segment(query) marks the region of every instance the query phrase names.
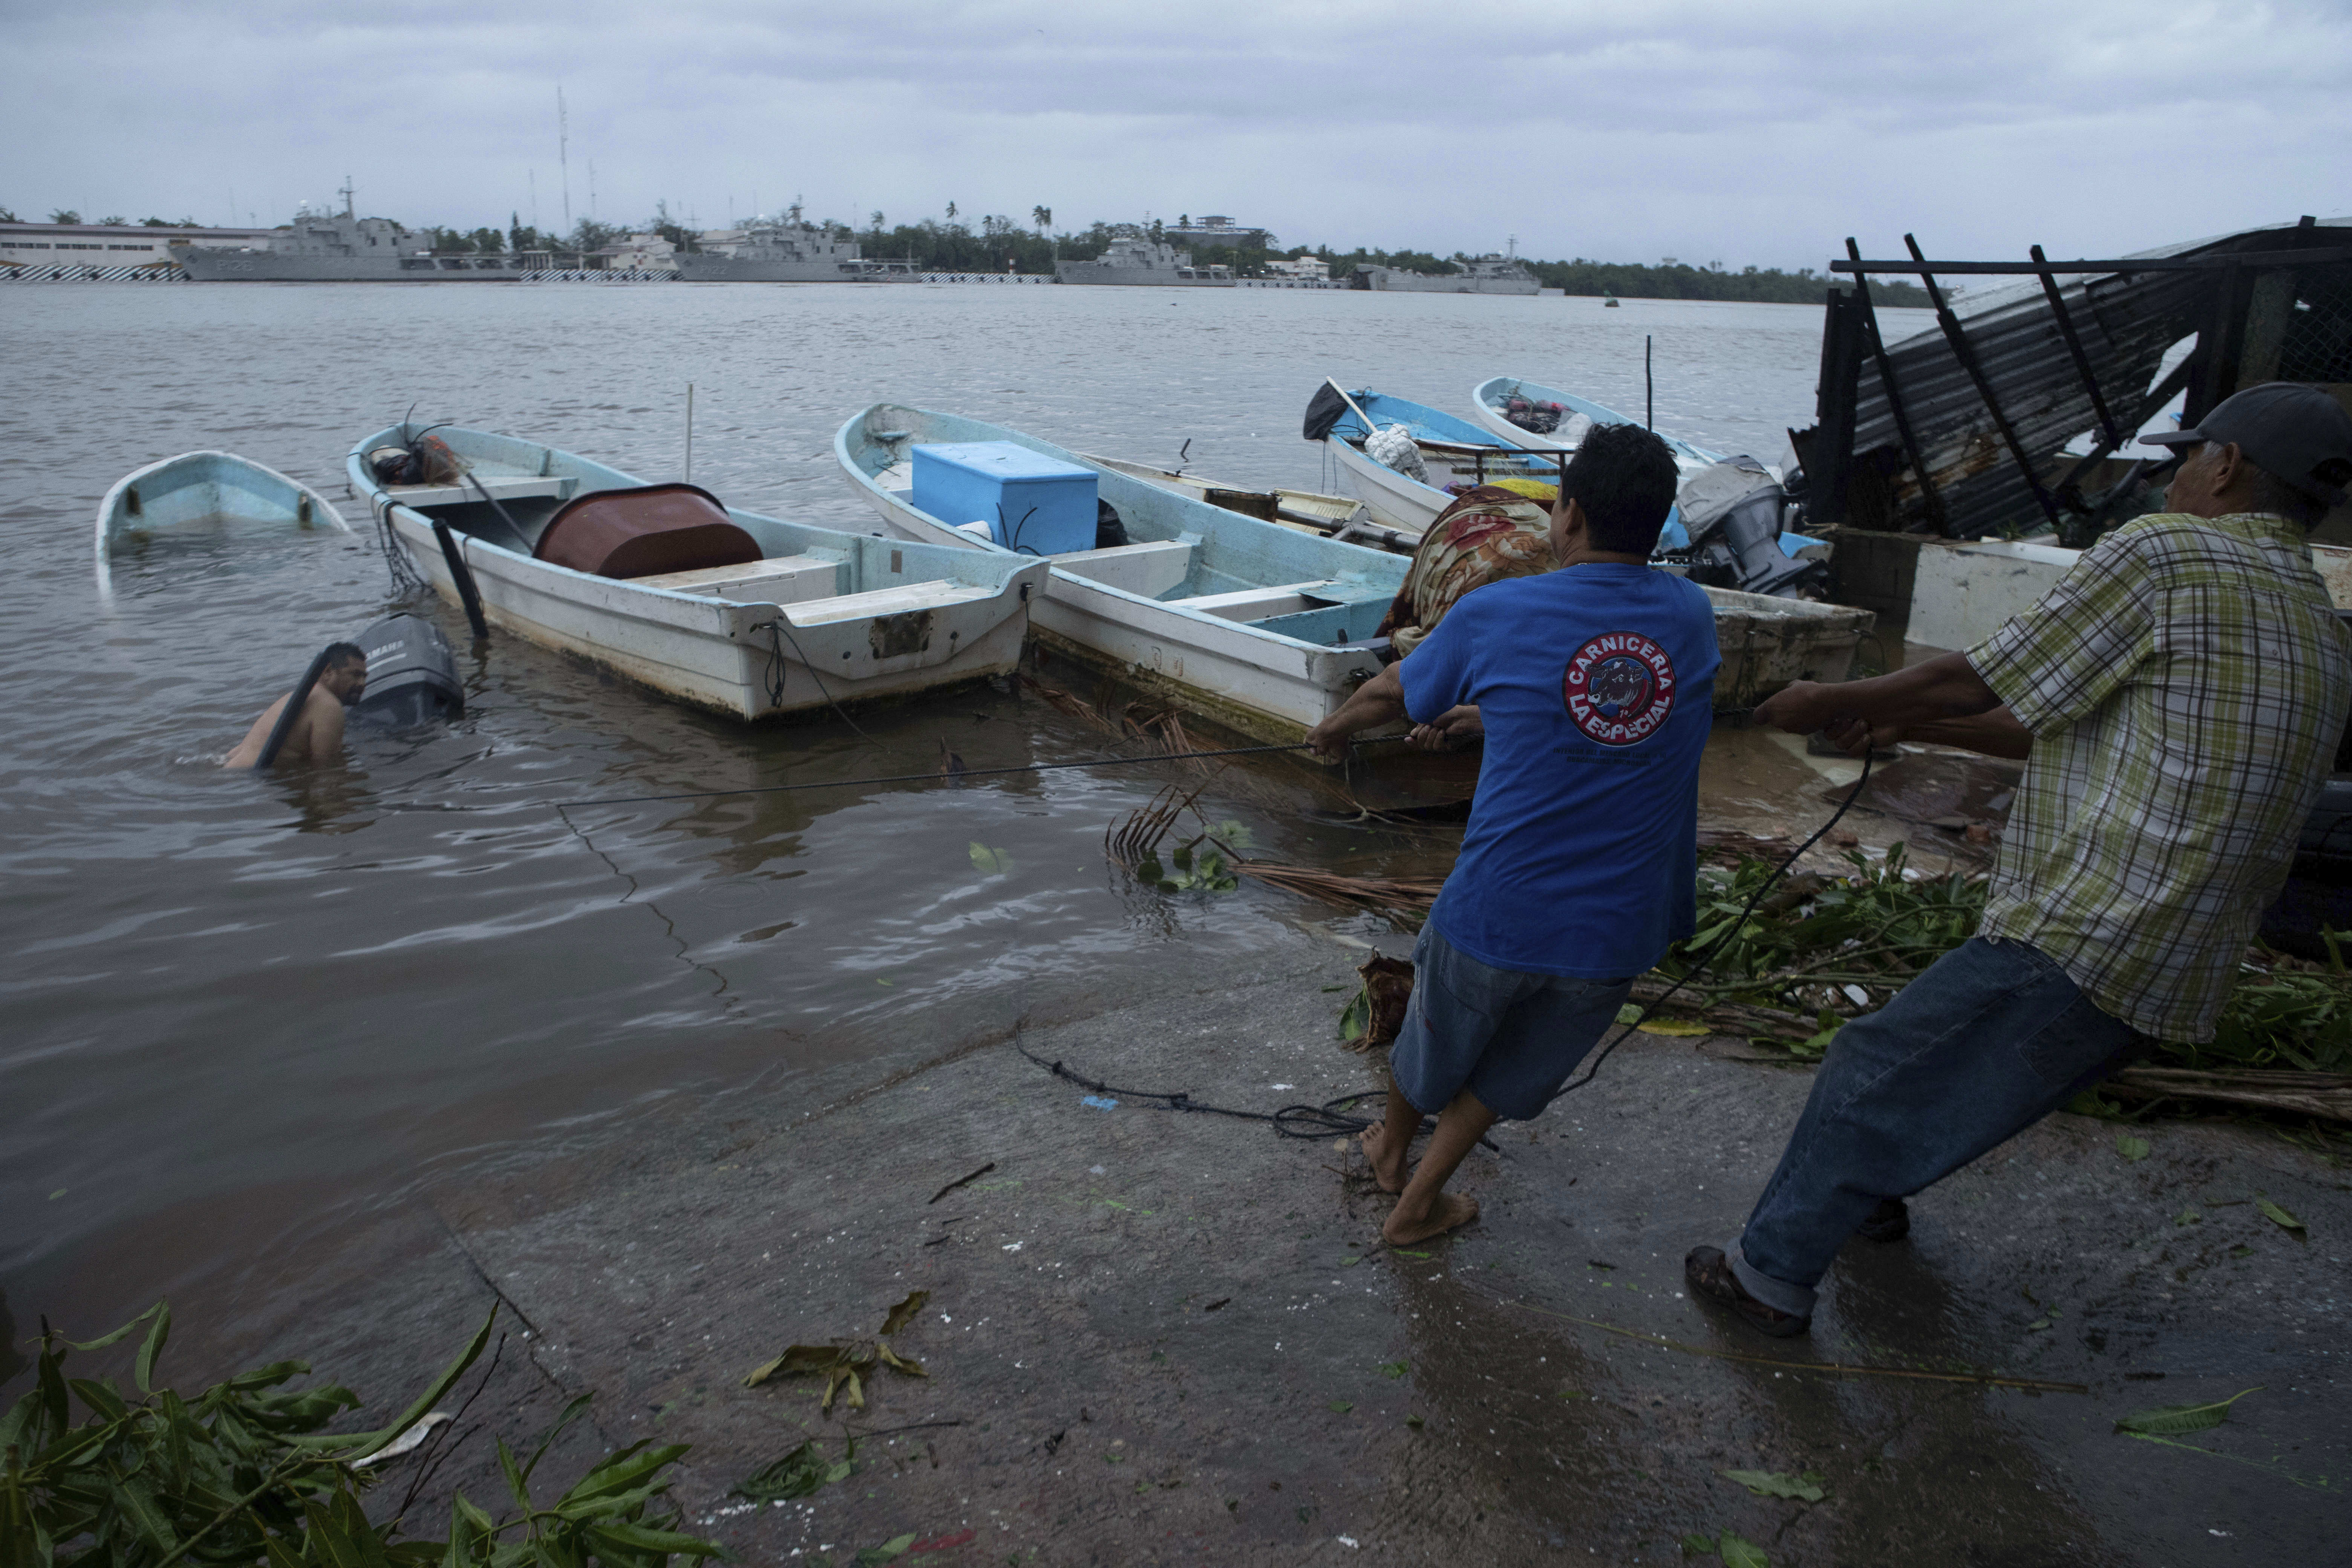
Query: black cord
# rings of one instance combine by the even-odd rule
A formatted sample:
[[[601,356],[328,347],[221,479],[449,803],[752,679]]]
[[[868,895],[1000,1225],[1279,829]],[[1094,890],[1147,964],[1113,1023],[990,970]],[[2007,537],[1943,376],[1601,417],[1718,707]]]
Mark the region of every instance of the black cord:
[[[821,695],[847,726],[862,739],[871,742],[872,738],[856,724],[833,698],[814,664],[800,648],[783,616],[781,613],[776,618],[764,624],[771,632],[772,652],[767,684],[772,705],[782,709],[785,676],[780,636],[791,641],[795,654],[810,674]]]
[[[1589,1084],[1610,1054],[1654,1014],[1679,989],[1700,973],[1721,948],[1740,931],[1767,892],[1785,876],[1801,857],[1827,835],[1855,802],[1869,779],[1873,758],[1867,745],[1864,752],[1862,771],[1853,788],[1826,822],[1791,853],[1764,879],[1740,913],[1665,991],[1652,1002],[1596,1055],[1584,1075],[1567,1083],[1553,1096],[1553,1100]]]
[[[1376,1119],[1351,1115],[1344,1109],[1368,1098],[1385,1097],[1386,1089],[1360,1091],[1316,1105],[1291,1105],[1271,1112],[1250,1111],[1202,1103],[1181,1091],[1150,1091],[1113,1087],[1076,1073],[1058,1060],[1046,1061],[1015,1041],[1016,1049],[1029,1060],[1057,1077],[1097,1093],[1159,1103],[1166,1109],[1271,1123],[1281,1136],[1304,1139],[1349,1135],[1372,1125]],[[1865,750],[1861,775],[1830,818],[1766,878],[1741,912],[1677,980],[1596,1055],[1583,1076],[1561,1087],[1553,1100],[1590,1083],[1607,1057],[1687,982],[1696,977],[1731,938],[1738,933],[1763,897],[1785,876],[1800,858],[1827,835],[1857,800],[1870,775],[1873,757]],[[1422,1131],[1427,1131],[1433,1122],[1424,1116]],[[1494,1150],[1493,1142],[1482,1138],[1483,1145]]]
[[[898,783],[938,784],[941,778],[937,773],[810,782],[627,797],[602,797],[585,800],[543,803],[553,809],[564,809],[597,805],[643,804],[824,789],[861,787]],[[1303,742],[1209,750],[971,769],[957,775],[958,780],[1072,769],[1159,763],[1303,751],[1309,748]],[[1402,734],[1356,738],[1350,745],[1359,746],[1404,740]]]
[[[1163,1109],[1269,1123],[1279,1136],[1305,1140],[1355,1134],[1378,1121],[1349,1114],[1343,1109],[1367,1099],[1385,1098],[1385,1089],[1353,1092],[1317,1105],[1293,1104],[1271,1112],[1252,1111],[1209,1104],[1193,1100],[1188,1092],[1139,1090],[1109,1085],[1071,1070],[1059,1059],[1047,1061],[1016,1041],[1015,1047],[1024,1058],[1059,1078],[1102,1096],[1158,1102]],[[1434,1129],[1434,1118],[1423,1117],[1418,1135]],[[1502,1151],[1484,1137],[1480,1144],[1500,1154]]]

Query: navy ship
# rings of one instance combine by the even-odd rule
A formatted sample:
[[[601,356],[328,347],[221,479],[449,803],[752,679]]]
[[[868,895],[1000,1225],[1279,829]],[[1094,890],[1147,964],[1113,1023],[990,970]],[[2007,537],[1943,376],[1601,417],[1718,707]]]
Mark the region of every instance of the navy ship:
[[[1055,264],[1056,281],[1066,284],[1148,286],[1236,287],[1236,280],[1227,266],[1194,267],[1191,253],[1143,238],[1114,239],[1099,258],[1083,261],[1060,261]]]
[[[721,231],[713,248],[680,254],[674,258],[682,280],[785,282],[914,281],[919,279],[912,264],[865,260],[857,243],[805,222],[797,203],[781,218],[755,217],[739,230]]]
[[[1355,270],[1353,288],[1379,291],[1412,291],[1532,296],[1540,292],[1540,280],[1515,258],[1492,254],[1465,262],[1452,262],[1453,272],[1433,276],[1391,267],[1360,264]]]

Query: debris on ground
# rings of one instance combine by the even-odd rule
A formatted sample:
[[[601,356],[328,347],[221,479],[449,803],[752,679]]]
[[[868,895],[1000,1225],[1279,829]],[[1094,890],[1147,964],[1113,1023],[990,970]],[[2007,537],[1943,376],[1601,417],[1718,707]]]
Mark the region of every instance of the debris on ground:
[[[865,1385],[882,1365],[907,1376],[929,1376],[921,1363],[893,1352],[887,1340],[910,1324],[929,1300],[929,1291],[917,1289],[892,1308],[876,1338],[834,1341],[823,1345],[792,1344],[781,1356],[755,1369],[742,1379],[745,1387],[757,1387],[773,1378],[803,1373],[825,1377],[821,1408],[830,1414],[837,1395],[845,1398],[850,1409],[865,1408]]]

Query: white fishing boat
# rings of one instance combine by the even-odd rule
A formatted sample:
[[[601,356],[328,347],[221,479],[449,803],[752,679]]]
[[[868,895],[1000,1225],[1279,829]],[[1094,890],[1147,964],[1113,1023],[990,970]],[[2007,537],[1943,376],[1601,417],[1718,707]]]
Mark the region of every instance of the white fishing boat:
[[[1411,553],[1418,540],[1376,521],[1362,502],[1350,497],[1277,487],[1266,491],[1228,485],[1197,475],[1130,461],[1082,453],[1076,455],[1081,462],[1120,472],[1162,489],[1264,521],[1353,542]]]
[[[111,595],[110,562],[116,549],[157,531],[200,523],[280,525],[296,530],[323,529],[351,532],[350,526],[332,504],[316,491],[278,471],[230,453],[205,450],[178,455],[137,469],[110,487],[98,509],[95,533],[96,578],[101,598]]]
[[[425,444],[397,426],[365,437],[349,455],[350,479],[410,563],[453,604],[476,595],[486,620],[541,646],[584,657],[672,697],[747,720],[910,693],[1014,669],[1046,571],[1044,562],[814,527],[730,508],[691,485],[646,485],[634,476],[549,446],[447,426],[431,431],[451,458],[426,460],[422,482],[391,482],[377,471]]]
[[[1478,384],[1471,391],[1470,405],[1474,419],[1490,434],[1534,449],[1573,451],[1586,430],[1594,425],[1633,423],[1624,416],[1599,403],[1517,377],[1495,376]],[[1721,455],[1668,437],[1662,437],[1676,458],[1677,466],[1686,474],[1723,459]]]
[[[1380,668],[1386,641],[1376,634],[1410,564],[1402,557],[1265,522],[1192,498],[1011,430],[957,416],[880,403],[850,418],[835,436],[835,455],[852,489],[900,533],[1004,558],[1009,549],[994,536],[1004,526],[1022,549],[1019,521],[932,514],[914,502],[918,447],[1003,443],[1094,476],[1094,497],[1114,511],[1125,542],[1049,553],[1052,578],[1032,620],[1041,640],[1246,733],[1282,742],[1296,742]]]
[[[1367,390],[1345,392],[1328,381],[1307,409],[1306,438],[1321,441],[1342,482],[1370,510],[1374,520],[1415,542],[1463,489],[1510,479],[1556,485],[1562,456],[1531,450],[1525,443],[1491,434],[1459,418],[1408,400]],[[1401,428],[1402,438],[1386,434]]]

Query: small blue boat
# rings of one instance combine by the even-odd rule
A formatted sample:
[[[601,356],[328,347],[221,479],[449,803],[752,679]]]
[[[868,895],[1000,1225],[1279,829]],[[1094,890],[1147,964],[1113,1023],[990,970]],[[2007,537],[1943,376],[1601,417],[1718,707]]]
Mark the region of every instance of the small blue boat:
[[[1365,389],[1348,392],[1328,380],[1308,409],[1304,435],[1323,443],[1346,489],[1382,523],[1417,540],[1462,489],[1510,479],[1556,484],[1560,460],[1512,437],[1492,434],[1457,417],[1406,399]],[[1410,449],[1384,433],[1399,427],[1411,440]]]
[[[916,447],[1003,442],[1094,473],[1097,499],[1116,511],[1126,543],[1050,554],[1051,576],[1031,620],[1040,640],[1248,733],[1279,742],[1293,742],[1340,705],[1357,684],[1378,671],[1386,640],[1375,635],[1410,566],[1406,558],[1265,521],[1171,491],[1021,433],[960,416],[880,403],[848,419],[836,435],[835,454],[853,490],[905,537],[1006,553],[985,522],[937,517],[917,508],[913,496]]]
[[[111,486],[98,509],[94,542],[98,586],[101,598],[111,597],[110,559],[117,547],[142,536],[177,527],[201,523],[242,523],[352,531],[334,506],[318,492],[269,468],[227,452],[205,450],[183,454],[139,468]]]

